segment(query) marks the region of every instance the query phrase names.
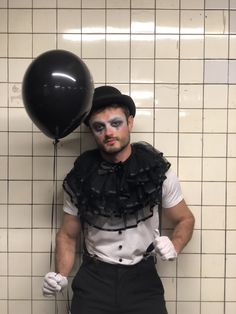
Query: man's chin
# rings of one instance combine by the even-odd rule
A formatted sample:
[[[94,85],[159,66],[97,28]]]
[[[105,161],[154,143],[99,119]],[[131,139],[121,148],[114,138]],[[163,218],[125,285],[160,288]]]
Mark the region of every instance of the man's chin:
[[[104,153],[110,155],[114,155],[119,153],[123,151],[127,146],[128,145],[123,145],[123,146],[118,143],[114,144],[116,145],[104,145],[101,149]]]
[[[114,154],[118,153],[124,149],[121,147],[104,147],[103,152],[109,154]]]
[[[122,143],[118,141],[113,145],[104,144],[102,145],[98,145],[98,147],[104,154],[111,155],[119,154],[121,152],[126,149],[129,144],[129,141],[125,142],[127,143]]]

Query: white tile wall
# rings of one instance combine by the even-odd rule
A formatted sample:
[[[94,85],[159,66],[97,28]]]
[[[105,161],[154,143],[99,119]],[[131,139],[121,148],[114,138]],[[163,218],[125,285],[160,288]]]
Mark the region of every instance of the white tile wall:
[[[50,264],[50,244],[54,248],[55,229],[51,235],[51,220],[53,185],[53,143],[33,125],[24,108],[21,96],[21,85],[24,72],[33,59],[43,52],[53,49],[66,49],[80,56],[89,67],[96,86],[104,84],[112,84],[133,97],[137,106],[137,116],[131,141],[146,140],[165,153],[179,176],[185,198],[196,217],[195,231],[192,239],[176,263],[165,263],[159,260],[157,266],[164,283],[169,314],[236,314],[236,306],[236,144],[236,0],[60,0],[0,0],[0,305],[0,314],[37,314],[66,313],[66,301],[61,296],[58,301],[44,299],[41,294],[42,277],[54,266]],[[53,222],[54,228],[60,223],[62,195],[61,182],[78,154],[94,146],[94,141],[83,126],[59,142],[57,152],[57,205]],[[80,259],[79,255],[72,275],[77,271]]]

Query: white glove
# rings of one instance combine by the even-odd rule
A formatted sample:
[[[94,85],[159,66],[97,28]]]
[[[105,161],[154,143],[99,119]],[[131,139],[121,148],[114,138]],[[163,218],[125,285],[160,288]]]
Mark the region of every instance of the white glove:
[[[64,288],[68,285],[68,281],[66,277],[61,275],[61,274],[53,272],[50,272],[46,274],[44,278],[42,290],[44,296],[46,297],[55,296],[57,292],[61,291]]]
[[[155,229],[155,234],[156,234],[155,238],[153,242],[155,248],[155,252],[159,254],[161,257],[161,259],[165,261],[170,260],[175,260],[177,257],[177,253],[171,240],[166,236],[160,236],[159,230],[157,229]]]

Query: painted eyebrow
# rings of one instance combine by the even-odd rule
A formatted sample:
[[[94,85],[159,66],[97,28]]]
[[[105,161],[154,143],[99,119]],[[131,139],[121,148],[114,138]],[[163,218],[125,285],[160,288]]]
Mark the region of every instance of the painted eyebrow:
[[[95,121],[91,124],[93,125],[94,124],[106,124],[104,122],[100,121]]]
[[[113,117],[115,118],[110,118],[112,119],[108,120],[108,123],[116,122],[117,121],[121,121],[121,122],[125,120],[121,117]],[[96,120],[92,123],[92,125],[99,124],[104,125],[107,123],[102,121]]]
[[[105,126],[105,123],[100,121],[94,121],[91,126],[93,127],[100,126]]]
[[[115,122],[119,122],[117,121],[122,122],[124,119],[120,117],[115,117],[107,121],[110,123]]]

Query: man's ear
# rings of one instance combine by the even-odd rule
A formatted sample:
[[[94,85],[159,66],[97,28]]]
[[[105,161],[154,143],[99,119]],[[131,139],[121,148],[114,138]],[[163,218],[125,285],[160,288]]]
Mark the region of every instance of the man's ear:
[[[128,124],[129,131],[131,132],[132,131],[134,118],[131,114],[128,118],[127,124]]]

